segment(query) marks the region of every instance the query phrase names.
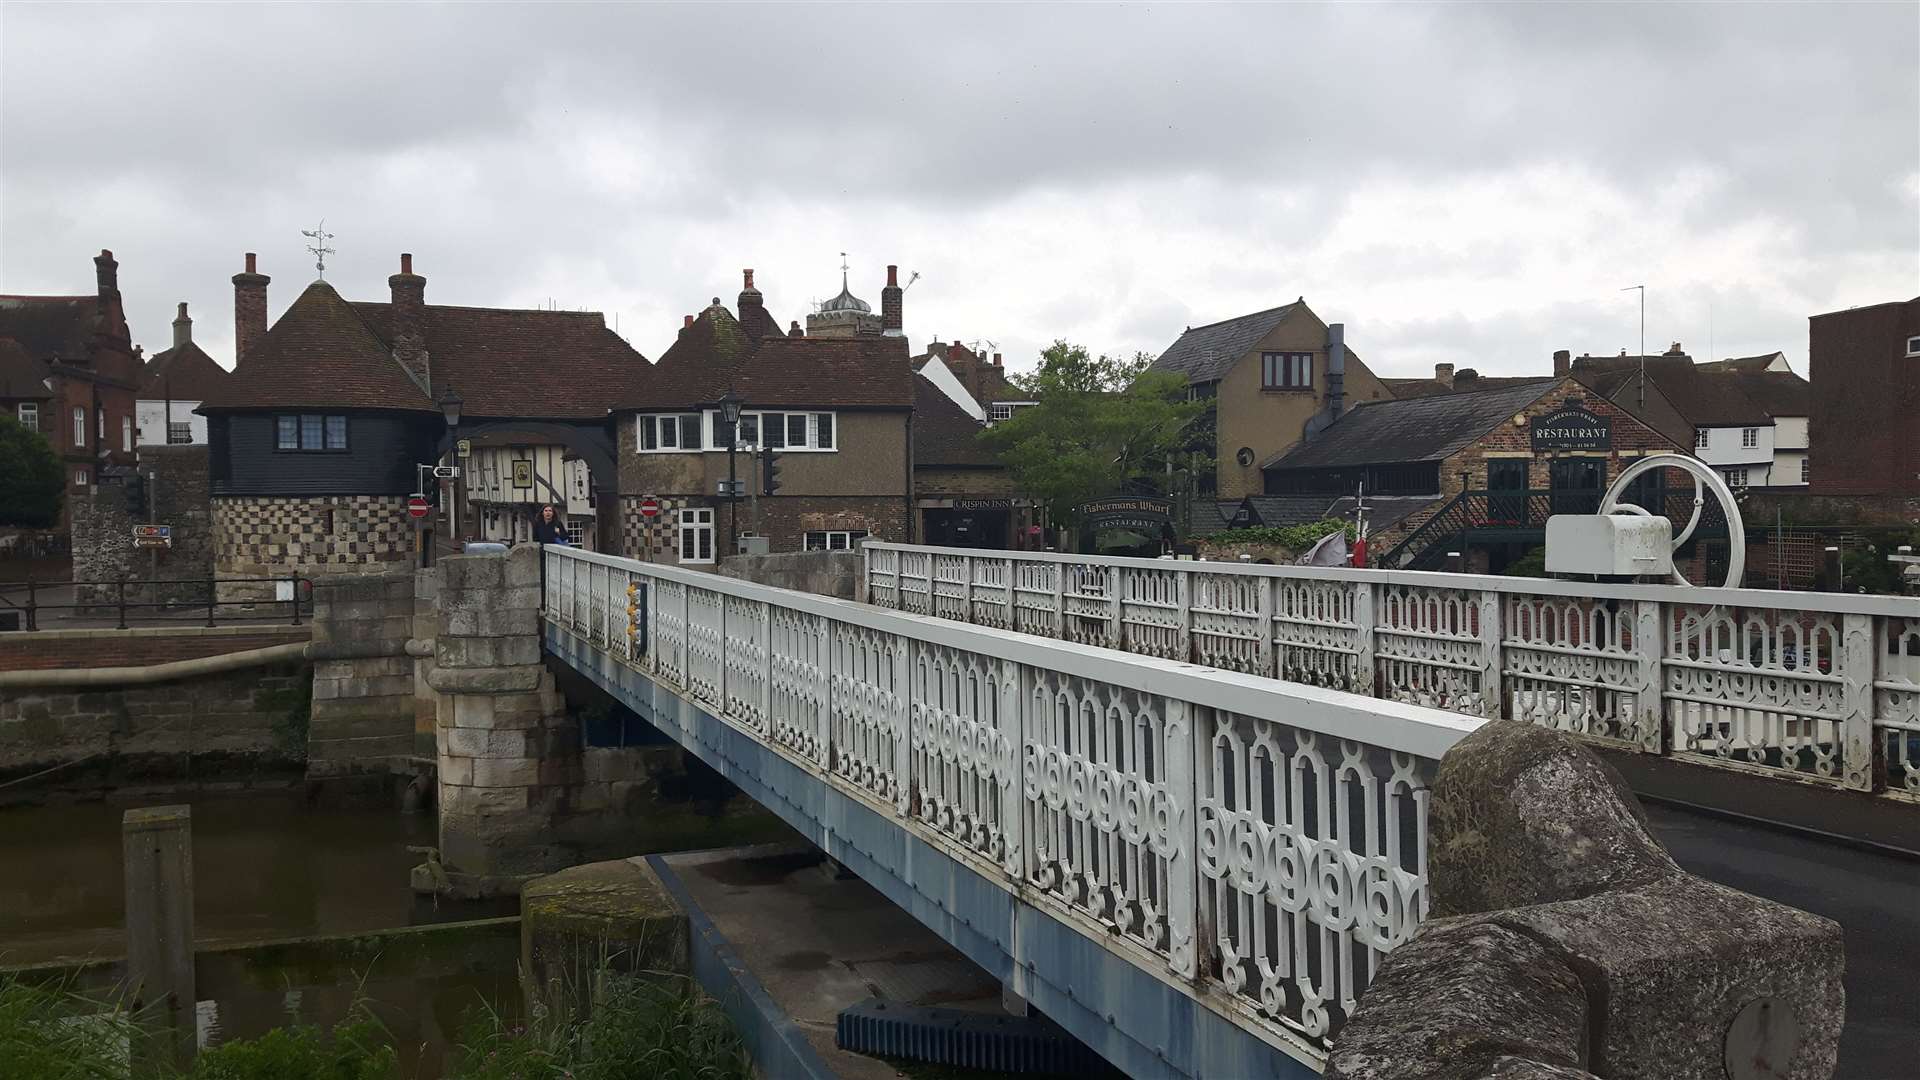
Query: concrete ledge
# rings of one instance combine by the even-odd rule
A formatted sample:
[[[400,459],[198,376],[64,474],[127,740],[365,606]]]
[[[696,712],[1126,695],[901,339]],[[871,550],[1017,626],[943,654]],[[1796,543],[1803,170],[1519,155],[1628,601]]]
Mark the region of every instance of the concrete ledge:
[[[0,672],[0,690],[14,691],[53,687],[124,686],[152,684],[255,667],[269,666],[306,660],[310,645],[305,641],[140,667],[77,668],[36,669]]]

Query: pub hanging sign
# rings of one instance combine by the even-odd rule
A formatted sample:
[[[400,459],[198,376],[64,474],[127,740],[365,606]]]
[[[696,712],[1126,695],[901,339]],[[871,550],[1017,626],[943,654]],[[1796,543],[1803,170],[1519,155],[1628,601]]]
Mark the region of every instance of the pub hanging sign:
[[[1531,435],[1531,447],[1534,452],[1562,450],[1612,450],[1611,420],[1597,415],[1583,408],[1569,407],[1532,418]]]

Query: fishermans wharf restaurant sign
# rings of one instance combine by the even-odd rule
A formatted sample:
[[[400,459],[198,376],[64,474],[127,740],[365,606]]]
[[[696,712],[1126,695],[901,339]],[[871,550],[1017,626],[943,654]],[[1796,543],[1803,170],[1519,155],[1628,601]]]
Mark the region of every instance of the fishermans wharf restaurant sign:
[[[1532,419],[1531,434],[1531,447],[1534,452],[1562,450],[1612,450],[1611,419],[1594,414],[1584,408],[1568,407],[1548,414],[1536,416]]]
[[[1082,504],[1080,508],[1085,526],[1090,529],[1111,528],[1124,528],[1157,531],[1171,522],[1171,500],[1149,497],[1098,499]]]

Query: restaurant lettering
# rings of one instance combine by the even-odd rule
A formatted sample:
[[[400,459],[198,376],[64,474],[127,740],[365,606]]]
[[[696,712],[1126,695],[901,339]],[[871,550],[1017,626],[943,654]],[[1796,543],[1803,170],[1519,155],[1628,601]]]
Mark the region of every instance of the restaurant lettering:
[[[1531,429],[1531,446],[1534,451],[1567,450],[1612,450],[1611,420],[1580,408],[1567,408],[1533,418]]]

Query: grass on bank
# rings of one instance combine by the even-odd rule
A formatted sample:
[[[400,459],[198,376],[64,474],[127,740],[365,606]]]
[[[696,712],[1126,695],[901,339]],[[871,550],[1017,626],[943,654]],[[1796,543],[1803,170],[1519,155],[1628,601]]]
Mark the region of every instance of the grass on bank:
[[[667,1080],[750,1080],[753,1071],[741,1040],[719,1008],[684,978],[619,976],[604,975],[591,1016],[537,1014],[525,1025],[511,1025],[486,1006],[470,1010],[448,1058],[447,1080],[612,1080],[636,1076]],[[150,1036],[139,1020],[120,1001],[0,976],[0,1077],[39,1080],[132,1080],[131,1049]],[[189,1069],[161,1074],[186,1080],[405,1080],[391,1036],[362,999],[343,1022],[327,1027],[293,1021],[257,1037],[225,1041],[200,1053]],[[157,1075],[142,1069],[141,1080]]]

